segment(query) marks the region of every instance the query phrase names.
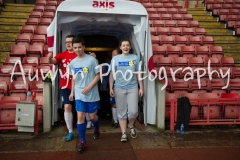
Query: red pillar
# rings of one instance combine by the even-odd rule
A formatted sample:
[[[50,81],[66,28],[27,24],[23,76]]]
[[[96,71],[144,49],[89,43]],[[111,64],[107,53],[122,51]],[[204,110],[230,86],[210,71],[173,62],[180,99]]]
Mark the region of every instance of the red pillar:
[[[189,8],[189,0],[185,0],[185,8]]]
[[[199,7],[198,6],[198,0],[196,0],[195,8]]]

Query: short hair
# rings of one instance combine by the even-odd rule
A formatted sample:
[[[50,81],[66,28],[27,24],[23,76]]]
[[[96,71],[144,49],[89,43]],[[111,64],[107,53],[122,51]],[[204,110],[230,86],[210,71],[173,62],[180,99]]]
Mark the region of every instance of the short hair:
[[[76,36],[72,35],[67,35],[66,38],[74,38]]]
[[[83,38],[79,36],[77,36],[73,38],[72,43],[72,44],[76,43],[80,43],[84,46],[85,46],[85,42]]]
[[[131,48],[129,52],[130,54],[134,52],[134,49],[133,51],[132,46],[130,40],[126,38],[125,38],[121,40],[119,44],[118,51],[119,54],[122,53],[122,49],[121,51],[120,46],[123,44],[121,43],[125,41],[129,42]]]

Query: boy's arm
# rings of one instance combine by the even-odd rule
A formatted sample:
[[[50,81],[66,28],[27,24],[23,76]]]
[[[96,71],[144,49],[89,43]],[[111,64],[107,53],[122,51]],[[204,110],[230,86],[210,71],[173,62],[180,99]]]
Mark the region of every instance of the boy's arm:
[[[114,82],[112,70],[110,73],[109,82],[110,96],[114,97],[114,94],[112,88],[113,90],[113,82]]]
[[[75,80],[72,76],[72,81],[71,92],[69,96],[69,100],[72,101],[73,101],[74,92]]]
[[[48,57],[48,63],[51,64],[57,64],[57,60],[54,58],[53,57],[52,53],[50,52],[47,57]]]
[[[86,87],[84,88],[82,92],[83,94],[87,94],[98,82],[100,79],[100,75],[98,72],[95,77],[91,83]]]

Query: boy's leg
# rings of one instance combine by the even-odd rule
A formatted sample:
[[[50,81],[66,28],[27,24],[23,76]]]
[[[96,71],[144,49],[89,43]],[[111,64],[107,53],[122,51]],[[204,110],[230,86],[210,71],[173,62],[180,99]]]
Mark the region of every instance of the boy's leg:
[[[90,117],[92,124],[93,122],[94,128],[94,139],[98,139],[100,135],[99,124],[99,117],[97,115],[97,111],[100,107],[99,101],[95,102],[87,102],[88,105],[87,110],[88,114],[89,112],[89,117]]]
[[[80,141],[79,142],[77,147],[77,151],[82,151],[86,146],[86,139],[85,134],[86,130],[85,117],[85,110],[86,112],[85,102],[84,102],[80,100],[76,100],[76,104],[77,116],[78,120],[77,121],[77,128]]]
[[[73,126],[72,124],[73,120],[72,107],[72,103],[73,102],[69,101],[70,89],[61,89],[62,101],[62,102],[64,105],[64,117],[68,131],[68,133],[65,139],[67,141],[68,141],[72,140],[73,136]]]
[[[91,121],[89,115],[89,113],[85,113],[87,123],[87,127],[88,129],[91,128]]]

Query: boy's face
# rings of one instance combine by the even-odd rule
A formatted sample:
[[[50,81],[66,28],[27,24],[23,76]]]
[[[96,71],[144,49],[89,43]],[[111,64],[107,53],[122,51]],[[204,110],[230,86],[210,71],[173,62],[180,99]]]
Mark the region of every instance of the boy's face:
[[[78,56],[82,56],[84,53],[85,46],[82,45],[82,43],[74,43],[73,46],[73,50]]]
[[[118,51],[116,49],[112,51],[112,57],[113,57],[117,55],[118,55]]]
[[[72,40],[74,38],[70,37],[72,38],[66,38],[65,45],[66,43],[66,49],[69,51],[73,51]]]
[[[127,41],[123,41],[121,44],[120,48],[122,51],[122,53],[129,53],[129,52],[131,48],[130,43]]]

